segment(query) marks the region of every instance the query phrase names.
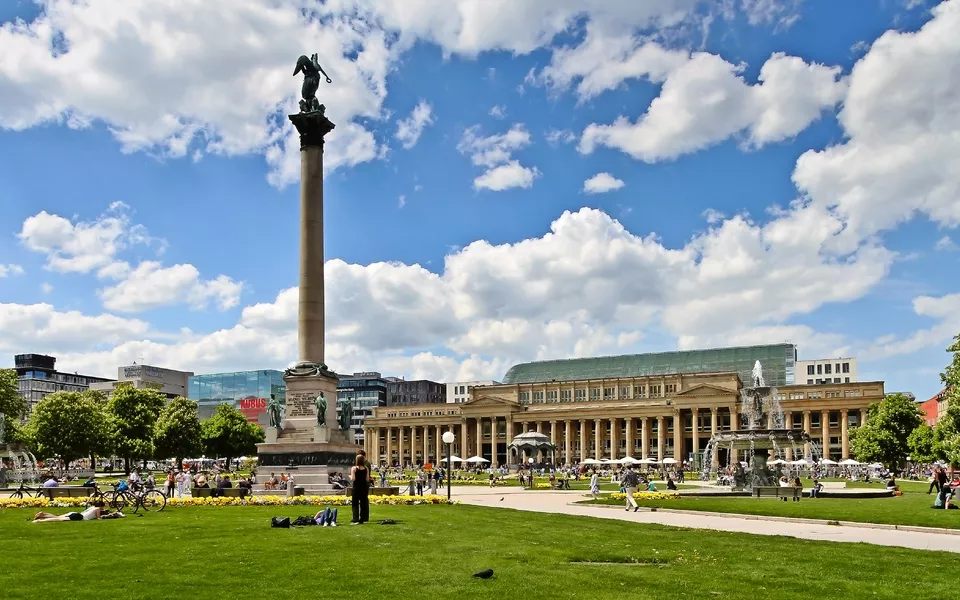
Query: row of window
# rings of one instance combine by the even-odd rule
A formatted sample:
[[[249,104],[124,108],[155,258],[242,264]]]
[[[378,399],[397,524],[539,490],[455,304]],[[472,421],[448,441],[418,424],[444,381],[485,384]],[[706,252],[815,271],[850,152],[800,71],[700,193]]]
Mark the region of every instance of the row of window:
[[[842,382],[840,377],[836,377],[831,379],[827,378],[807,379],[807,385],[819,385],[835,383],[835,384],[844,383],[851,383],[850,377],[844,377]]]
[[[853,398],[862,396],[862,390],[858,389],[853,389],[849,390],[830,390],[803,392],[790,392],[789,395],[782,393],[777,393],[777,400],[781,401],[786,400],[821,399],[826,398]]]
[[[826,364],[807,365],[807,375],[829,375],[833,372],[838,374],[843,373],[850,373],[850,366],[849,362],[842,362],[844,363]]]
[[[518,400],[521,404],[530,403],[587,402],[588,392],[590,401],[609,400],[617,400],[617,387],[595,387],[588,390],[584,388],[573,389],[526,391],[519,392]],[[659,398],[666,394],[673,394],[677,392],[677,384],[656,385],[619,386],[619,399]]]

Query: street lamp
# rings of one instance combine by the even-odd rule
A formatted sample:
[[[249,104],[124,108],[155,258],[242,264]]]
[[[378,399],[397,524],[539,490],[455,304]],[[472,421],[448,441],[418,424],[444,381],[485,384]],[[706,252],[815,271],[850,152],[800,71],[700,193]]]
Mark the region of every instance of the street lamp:
[[[442,434],[442,440],[447,446],[447,457],[448,461],[447,480],[448,501],[450,501],[451,495],[451,482],[452,460],[452,446],[456,438],[454,433],[448,430]]]
[[[530,479],[530,489],[533,490],[534,488],[534,459],[531,455],[528,460]]]

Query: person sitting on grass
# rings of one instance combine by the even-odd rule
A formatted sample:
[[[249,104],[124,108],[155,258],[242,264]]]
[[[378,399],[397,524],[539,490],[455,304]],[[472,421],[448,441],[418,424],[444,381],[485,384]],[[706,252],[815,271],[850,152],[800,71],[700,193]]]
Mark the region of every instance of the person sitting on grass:
[[[62,515],[56,515],[42,511],[36,513],[32,522],[36,523],[45,522],[55,522],[72,521],[95,520],[118,518],[124,518],[125,516],[121,511],[111,512],[103,508],[103,502],[98,502],[81,512],[69,512]]]
[[[656,487],[655,483],[653,480],[649,480],[647,486],[647,491],[652,492],[656,492],[658,491]]]
[[[944,484],[941,488],[936,498],[933,508],[938,509],[954,509],[959,508],[955,505],[951,505],[951,502],[953,494],[953,488],[948,484]]]
[[[666,486],[667,490],[677,490],[677,486],[672,477],[668,475],[667,478],[666,482]]]

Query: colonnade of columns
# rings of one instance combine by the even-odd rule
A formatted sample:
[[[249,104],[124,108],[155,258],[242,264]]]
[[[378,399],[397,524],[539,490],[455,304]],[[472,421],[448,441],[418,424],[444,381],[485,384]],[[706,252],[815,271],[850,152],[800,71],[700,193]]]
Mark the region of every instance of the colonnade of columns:
[[[723,429],[739,429],[739,413],[735,404],[728,407],[677,409],[668,415],[543,420],[511,417],[466,417],[463,422],[443,425],[410,425],[391,427],[368,427],[365,432],[364,448],[371,459],[389,463],[420,464],[442,460],[447,454],[441,438],[444,431],[450,430],[456,435],[452,453],[464,459],[474,456],[486,458],[491,466],[497,467],[505,460],[513,465],[522,458],[508,454],[508,446],[519,433],[535,431],[545,434],[557,448],[555,460],[560,463],[580,462],[588,458],[605,458],[616,459],[628,456],[639,459],[650,458],[683,460],[691,453],[697,454],[702,450],[706,439]],[[802,429],[813,438],[812,412],[820,412],[820,447],[829,449],[831,437],[830,411],[802,410]],[[840,459],[849,458],[849,413],[859,414],[859,425],[865,421],[867,409],[840,409]],[[784,414],[784,428],[792,429],[794,413],[800,411],[786,410]],[[710,410],[709,426],[701,423],[700,414]],[[688,413],[691,417],[691,426],[688,432],[685,417]],[[721,426],[721,415],[725,418],[729,414],[729,423]],[[549,456],[538,454],[537,460],[552,460]],[[804,453],[809,456],[811,448],[806,443]],[[787,451],[788,460],[792,458],[792,449]],[[716,465],[718,457],[715,452],[713,461]],[[825,457],[831,454],[821,450]],[[639,448],[636,438],[639,431]]]

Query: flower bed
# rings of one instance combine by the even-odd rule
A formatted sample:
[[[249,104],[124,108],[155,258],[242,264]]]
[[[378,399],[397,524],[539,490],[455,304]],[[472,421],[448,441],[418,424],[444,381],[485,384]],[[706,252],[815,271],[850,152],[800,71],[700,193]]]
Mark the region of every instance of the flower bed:
[[[679,499],[680,497],[679,493],[671,491],[669,492],[655,492],[642,491],[638,492],[635,492],[633,496],[635,500],[654,500],[675,499]],[[608,495],[609,499],[625,501],[626,499],[626,493],[622,492],[613,492]]]
[[[349,506],[352,498],[342,495],[335,496],[300,496],[296,497],[276,496],[255,496],[244,498],[216,498],[206,497],[170,498],[167,506],[176,507],[180,506],[191,507],[251,506]],[[88,498],[59,498],[52,501],[46,498],[24,498],[22,499],[0,499],[0,508],[74,508],[87,506]],[[370,496],[370,503],[374,505],[422,505],[459,504],[456,500],[448,501],[445,496],[436,495],[416,496]]]

